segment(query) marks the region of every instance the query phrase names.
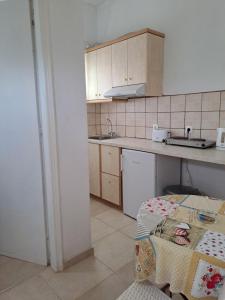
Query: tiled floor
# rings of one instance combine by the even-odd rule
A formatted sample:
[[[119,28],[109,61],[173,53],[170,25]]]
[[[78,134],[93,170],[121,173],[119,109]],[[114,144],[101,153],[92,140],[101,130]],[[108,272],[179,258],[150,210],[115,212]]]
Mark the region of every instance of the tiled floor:
[[[135,235],[136,225],[134,220],[125,216],[120,212],[92,199],[91,204],[92,241],[95,252],[95,257],[91,257],[69,268],[61,273],[55,273],[49,268],[45,268],[32,264],[0,256],[0,300],[76,300],[114,300],[134,281],[134,243],[132,239]]]

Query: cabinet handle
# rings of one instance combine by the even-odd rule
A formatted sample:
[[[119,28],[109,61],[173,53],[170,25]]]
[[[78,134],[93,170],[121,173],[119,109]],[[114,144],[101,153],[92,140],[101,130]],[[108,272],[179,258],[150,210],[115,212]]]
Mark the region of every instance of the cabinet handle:
[[[98,95],[101,96],[101,94]]]
[[[98,95],[99,94],[95,94],[96,98]]]
[[[128,79],[126,78],[123,80],[128,81]]]
[[[129,80],[132,80],[132,77],[129,77]]]
[[[110,152],[107,153],[110,155],[112,155],[112,153]]]

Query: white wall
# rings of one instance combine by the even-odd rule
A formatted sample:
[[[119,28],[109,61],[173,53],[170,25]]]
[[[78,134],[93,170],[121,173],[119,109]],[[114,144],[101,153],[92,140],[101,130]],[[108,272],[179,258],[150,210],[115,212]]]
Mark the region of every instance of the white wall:
[[[225,28],[225,20],[224,16],[225,6],[225,0],[137,0],[106,0],[102,5],[98,6],[98,41],[102,42],[109,39],[117,37],[128,32],[148,27],[158,30],[166,34],[165,47],[164,80],[164,94],[170,94],[218,90],[225,89],[225,40],[224,36]]]
[[[69,0],[65,1],[57,0],[48,0],[49,6],[48,16],[49,32],[50,36],[47,36],[47,30],[42,30],[43,39],[46,43],[50,42],[50,52],[45,55],[50,58],[51,65],[49,70],[46,64],[46,73],[52,72],[52,85],[48,86],[50,90],[48,95],[52,94],[54,103],[56,130],[56,134],[58,158],[58,165],[60,200],[63,247],[63,260],[65,262],[85,251],[91,249],[90,228],[89,188],[88,179],[88,161],[86,105],[85,100],[85,81],[83,49],[84,44],[83,39],[83,7],[81,1],[77,1]],[[46,0],[39,0],[45,7]],[[51,80],[47,75],[47,80]]]
[[[40,146],[38,116],[34,71],[34,63],[32,43],[29,0],[23,0],[17,1],[9,0],[4,2],[0,2],[0,35],[1,39],[0,46],[0,135],[1,139],[0,152],[0,254],[9,256],[45,265],[47,264],[45,219],[44,208],[41,155]]]
[[[84,41],[85,45],[84,46],[85,48],[93,46],[96,42],[97,38],[97,7],[94,5],[86,3],[84,3]]]

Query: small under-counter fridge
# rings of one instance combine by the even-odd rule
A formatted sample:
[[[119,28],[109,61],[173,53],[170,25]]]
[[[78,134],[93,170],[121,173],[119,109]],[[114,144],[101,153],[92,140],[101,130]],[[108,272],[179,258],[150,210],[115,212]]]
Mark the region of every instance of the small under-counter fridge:
[[[123,198],[123,213],[136,219],[139,207],[145,201],[153,197],[163,195],[163,190],[166,186],[171,185],[180,184],[180,159],[167,156],[138,151],[123,149],[122,152],[122,164]]]

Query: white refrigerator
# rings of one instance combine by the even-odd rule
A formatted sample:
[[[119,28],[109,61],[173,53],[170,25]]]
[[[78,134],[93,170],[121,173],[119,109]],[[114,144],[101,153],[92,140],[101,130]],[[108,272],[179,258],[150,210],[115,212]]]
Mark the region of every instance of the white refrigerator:
[[[163,195],[163,188],[169,185],[180,184],[180,159],[171,157],[138,151],[123,149],[122,152],[122,157],[123,203],[123,213],[136,219],[136,218],[140,205],[145,201],[153,197]]]

